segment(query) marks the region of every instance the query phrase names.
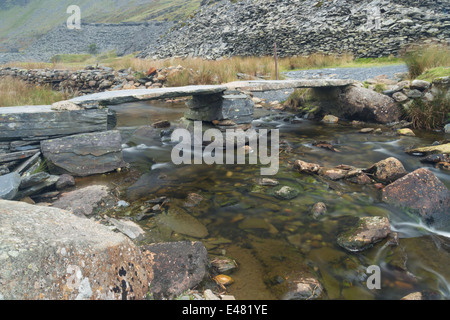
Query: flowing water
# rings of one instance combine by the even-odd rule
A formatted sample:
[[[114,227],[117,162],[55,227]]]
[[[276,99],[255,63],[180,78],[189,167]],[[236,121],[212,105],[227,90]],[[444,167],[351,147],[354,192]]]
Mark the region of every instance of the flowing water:
[[[312,271],[324,286],[326,299],[398,299],[415,291],[430,291],[438,298],[450,298],[450,236],[448,231],[436,230],[423,225],[413,217],[380,201],[380,192],[372,186],[362,186],[326,180],[318,176],[297,173],[292,167],[293,162],[298,159],[327,166],[345,164],[363,168],[391,156],[398,158],[409,172],[422,167],[430,169],[450,188],[450,174],[419,162],[420,158],[408,155],[403,151],[411,145],[428,145],[445,138],[440,133],[417,132],[417,137],[401,137],[387,134],[389,128],[383,128],[385,135],[359,134],[359,129],[346,124],[330,125],[305,120],[285,121],[287,115],[261,110],[252,125],[256,128],[279,128],[282,148],[280,155],[280,171],[273,178],[300,191],[300,195],[292,200],[280,200],[271,195],[273,187],[260,185],[255,182],[261,177],[259,165],[202,165],[176,166],[172,164],[170,155],[173,147],[167,132],[162,141],[143,134],[134,134],[136,128],[166,119],[176,126],[186,110],[184,104],[162,104],[153,102],[128,104],[114,107],[118,115],[118,128],[122,133],[125,145],[124,159],[143,176],[121,197],[132,205],[115,213],[120,216],[136,218],[147,205],[146,201],[163,196],[170,198],[170,206],[180,207],[190,218],[174,221],[152,216],[138,222],[147,232],[146,242],[189,239],[203,241],[210,255],[225,255],[235,260],[239,268],[230,275],[236,282],[226,290],[238,299],[279,299],[283,281],[291,275],[306,268]],[[350,254],[336,244],[337,236],[355,222],[355,217],[384,216],[389,218],[393,229],[400,234],[400,246],[392,247],[382,242],[359,254]],[[382,271],[382,290],[369,290],[366,285],[367,266],[378,265]],[[310,215],[311,207],[318,202],[325,202],[329,211],[322,219],[316,220]],[[330,141],[339,152],[313,147],[313,141]],[[186,199],[192,192],[205,199],[193,207]],[[118,173],[102,178],[108,183],[120,178],[125,173]],[[192,228],[184,234],[198,235],[189,237],[172,231],[179,230]],[[202,234],[205,225],[208,235]]]

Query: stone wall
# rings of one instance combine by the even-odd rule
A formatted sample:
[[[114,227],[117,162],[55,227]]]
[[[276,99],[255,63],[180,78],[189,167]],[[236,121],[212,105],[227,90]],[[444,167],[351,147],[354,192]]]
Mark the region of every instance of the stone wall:
[[[163,87],[166,82],[168,75],[182,70],[182,67],[170,67],[157,70],[157,69],[149,70],[146,74],[133,72],[131,69],[124,69],[115,71],[111,68],[105,67],[97,67],[89,66],[84,69],[75,71],[67,70],[41,69],[25,69],[10,67],[0,68],[0,78],[11,77],[25,81],[33,85],[49,85],[55,90],[67,92],[77,95],[89,94],[109,90],[132,89],[159,88]]]
[[[450,42],[450,10],[448,1],[420,1],[408,0],[386,1],[337,0],[329,1],[305,0],[266,0],[262,1],[246,0],[235,2],[226,0],[209,2],[203,5],[202,10],[192,18],[180,24],[170,32],[140,54],[140,57],[149,57],[164,58],[176,56],[196,56],[211,59],[227,56],[242,55],[272,55],[275,41],[281,56],[289,56],[316,52],[335,53],[352,53],[358,57],[371,57],[396,55],[408,44],[425,41]],[[371,25],[367,19],[376,17],[372,10],[379,7],[380,17],[379,30],[376,27],[374,18]]]

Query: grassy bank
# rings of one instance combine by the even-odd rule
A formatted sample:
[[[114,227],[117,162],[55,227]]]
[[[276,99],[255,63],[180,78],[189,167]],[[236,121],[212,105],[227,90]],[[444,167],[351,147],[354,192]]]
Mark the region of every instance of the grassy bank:
[[[32,86],[23,81],[11,78],[0,79],[0,107],[28,105],[48,105],[58,101],[69,99],[69,95],[51,90],[49,87]]]

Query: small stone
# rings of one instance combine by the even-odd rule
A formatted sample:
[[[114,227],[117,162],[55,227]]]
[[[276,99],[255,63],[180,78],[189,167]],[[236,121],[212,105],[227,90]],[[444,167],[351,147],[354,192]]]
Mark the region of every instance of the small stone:
[[[216,256],[218,257],[214,257],[211,261],[211,265],[215,268],[221,273],[228,273],[236,269],[237,265],[235,261],[231,258],[223,256]]]
[[[318,173],[321,167],[320,166],[320,165],[312,163],[308,163],[301,160],[297,160],[296,162],[295,160],[294,168],[298,170],[300,172],[314,173]]]
[[[414,89],[407,91],[407,97],[413,99],[421,98],[422,96],[422,92],[418,90]]]
[[[400,92],[397,92],[393,94],[393,99],[397,102],[402,103],[400,102],[404,102],[408,100],[408,97],[404,94]]]
[[[66,174],[62,174],[64,175],[61,175],[56,183],[56,189],[58,190],[62,190],[71,187],[75,186],[75,180],[73,176]]]
[[[331,169],[321,168],[319,172],[320,175],[329,179],[336,181],[336,180],[340,180],[346,177],[347,173],[347,171],[345,170],[334,168]]]
[[[261,178],[257,180],[257,183],[262,186],[275,186],[279,185],[279,182],[277,180],[268,178]]]
[[[322,122],[332,124],[338,123],[339,122],[339,118],[335,116],[331,115],[326,115],[322,120]]]
[[[414,132],[410,129],[408,128],[404,128],[402,129],[398,129],[397,132],[399,135],[408,136],[415,136]]]
[[[326,214],[327,213],[327,209],[326,205],[322,202],[319,202],[314,205],[311,211],[311,214],[312,212],[314,218],[317,219]]]
[[[299,191],[291,187],[287,186],[282,186],[280,187],[275,189],[274,192],[274,196],[280,199],[285,200],[290,200],[295,198],[299,195]]]
[[[365,133],[370,133],[374,132],[375,129],[373,128],[364,128],[359,131],[361,133],[367,134]]]
[[[234,281],[231,277],[226,275],[221,274],[219,275],[214,277],[213,280],[217,283],[224,286],[228,286],[234,283]]]
[[[450,124],[446,124],[448,125],[445,125],[444,130],[445,133],[450,133]]]
[[[25,189],[39,184],[43,182],[51,176],[48,173],[44,172],[41,172],[28,176],[22,178],[19,189]]]
[[[423,300],[423,296],[421,292],[417,292],[409,294],[401,299],[402,300]]]
[[[116,206],[120,208],[126,208],[130,206],[130,204],[128,202],[121,200],[117,202]]]
[[[364,171],[365,173],[373,174],[374,178],[380,182],[389,183],[394,181],[402,177],[407,174],[407,172],[404,167],[402,163],[397,159],[393,157],[391,157],[384,160],[380,161],[376,163],[372,166]]]
[[[210,289],[206,289],[208,290],[205,290],[203,295],[206,301],[207,300],[220,300],[220,298],[215,295]]]
[[[423,80],[413,80],[410,87],[412,89],[417,89],[422,91],[428,89],[431,85],[431,83]]]

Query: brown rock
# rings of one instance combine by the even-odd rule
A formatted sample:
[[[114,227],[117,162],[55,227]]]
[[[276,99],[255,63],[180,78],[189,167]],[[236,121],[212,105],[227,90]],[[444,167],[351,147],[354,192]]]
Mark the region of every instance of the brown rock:
[[[450,192],[446,186],[430,171],[426,169],[418,169],[391,184],[382,190],[382,200],[387,203],[417,211],[425,222],[440,227],[448,227],[450,224]]]
[[[369,122],[388,123],[398,121],[400,117],[400,111],[395,101],[391,98],[387,96],[368,89],[352,86],[347,89],[339,96],[338,101],[343,117],[344,116],[350,119],[355,119]]]
[[[322,176],[332,180],[339,180],[345,178],[347,174],[347,171],[345,170],[335,168],[329,169],[325,168],[321,168],[318,173]]]
[[[385,183],[389,183],[394,181],[402,177],[407,174],[407,173],[402,163],[396,158],[391,157],[376,163],[365,171],[367,173],[372,174],[377,181]]]
[[[162,120],[152,124],[153,127],[156,128],[167,128],[171,126],[170,122],[166,120]]]
[[[202,281],[207,273],[208,258],[206,249],[201,242],[189,242],[185,242],[163,243],[144,246],[141,248],[144,254],[149,259],[149,265],[153,268],[154,278],[151,284],[150,291],[156,299],[169,298],[173,298],[194,287]]]
[[[300,160],[296,160],[298,161],[295,161],[294,168],[296,169],[300,172],[313,173],[318,173],[319,169],[320,169],[320,165],[312,163],[308,163]]]

